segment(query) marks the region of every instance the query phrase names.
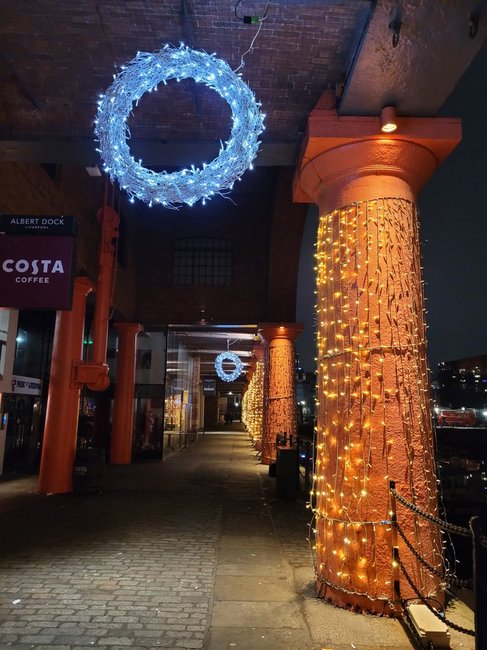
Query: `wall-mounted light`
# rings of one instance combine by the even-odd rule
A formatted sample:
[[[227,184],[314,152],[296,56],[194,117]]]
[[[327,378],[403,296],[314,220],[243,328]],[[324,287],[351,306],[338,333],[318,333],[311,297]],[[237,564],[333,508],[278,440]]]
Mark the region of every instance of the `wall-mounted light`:
[[[386,106],[382,109],[381,116],[381,131],[385,133],[391,133],[397,130],[396,112],[394,106]]]
[[[90,165],[85,167],[86,170],[89,176],[94,177],[101,177],[101,172],[97,165]]]

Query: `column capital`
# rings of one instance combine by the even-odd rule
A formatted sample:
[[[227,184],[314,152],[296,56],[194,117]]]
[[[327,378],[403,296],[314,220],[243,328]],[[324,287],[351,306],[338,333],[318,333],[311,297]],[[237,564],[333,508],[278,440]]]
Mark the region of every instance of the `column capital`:
[[[274,339],[284,339],[292,341],[296,340],[303,330],[303,325],[299,323],[259,323],[258,328],[258,332],[263,339],[268,342]]]
[[[74,280],[73,287],[73,291],[77,293],[82,296],[86,296],[90,293],[95,289],[95,285],[88,277],[82,276],[76,276]]]
[[[314,202],[330,210],[361,200],[368,200],[386,196],[398,196],[412,200],[440,164],[461,141],[461,123],[459,119],[449,118],[419,118],[397,117],[397,130],[393,133],[385,134],[381,132],[381,121],[379,117],[340,117],[334,111],[314,110],[308,119],[308,128],[297,172],[295,176],[293,196],[296,202]],[[374,177],[374,184],[364,179]]]
[[[116,331],[121,334],[123,333],[128,335],[132,334],[136,335],[144,329],[142,325],[138,323],[120,322],[115,322],[113,325]]]
[[[252,360],[254,360],[257,362],[262,362],[264,358],[264,347],[262,343],[263,342],[255,342],[252,349]]]

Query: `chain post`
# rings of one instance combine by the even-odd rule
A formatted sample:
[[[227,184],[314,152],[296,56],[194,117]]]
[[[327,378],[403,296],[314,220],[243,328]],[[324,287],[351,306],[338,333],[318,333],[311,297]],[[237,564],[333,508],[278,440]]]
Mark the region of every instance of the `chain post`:
[[[480,538],[484,532],[481,517],[475,516],[470,518],[469,525],[472,535],[473,575],[473,584],[475,599],[474,624],[476,633],[475,638],[475,650],[481,650],[487,647],[487,620],[485,614],[487,610],[487,588],[482,578],[487,570],[487,552],[480,542]]]
[[[400,582],[399,559],[398,537],[397,526],[396,500],[392,490],[395,490],[395,481],[391,480],[389,484],[390,486],[390,510],[389,514],[392,525],[391,534],[392,558],[392,576],[395,596],[399,601],[400,597]]]

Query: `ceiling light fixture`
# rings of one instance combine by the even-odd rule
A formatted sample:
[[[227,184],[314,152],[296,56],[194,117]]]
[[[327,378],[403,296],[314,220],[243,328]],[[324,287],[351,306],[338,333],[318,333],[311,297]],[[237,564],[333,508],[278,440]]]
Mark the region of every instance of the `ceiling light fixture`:
[[[385,133],[390,133],[395,132],[397,128],[396,111],[394,106],[386,106],[382,109],[381,116],[381,131]]]
[[[85,167],[85,168],[87,172],[90,177],[101,177],[101,172],[98,166],[96,165],[90,165]]]

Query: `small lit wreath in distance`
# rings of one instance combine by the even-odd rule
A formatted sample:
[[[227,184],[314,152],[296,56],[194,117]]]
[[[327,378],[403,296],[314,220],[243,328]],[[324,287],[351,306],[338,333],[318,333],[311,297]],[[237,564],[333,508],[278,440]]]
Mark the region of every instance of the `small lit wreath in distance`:
[[[239,357],[235,354],[229,352],[225,352],[218,355],[215,360],[215,367],[218,377],[224,381],[229,382],[235,381],[239,377],[243,370],[243,365]],[[225,372],[223,368],[223,361],[229,361],[235,364],[235,369],[231,372]]]
[[[264,129],[264,117],[252,91],[225,61],[205,52],[194,50],[182,44],[179,48],[166,44],[162,49],[154,53],[141,52],[118,74],[104,95],[100,95],[95,123],[95,135],[99,142],[99,152],[104,162],[104,169],[112,178],[117,180],[133,201],[135,197],[149,204],[161,204],[165,207],[174,208],[183,203],[191,205],[201,199],[203,203],[213,195],[232,189],[234,183],[251,166],[260,144],[258,137]],[[230,139],[222,145],[219,154],[211,163],[171,173],[163,171],[158,173],[144,167],[141,160],[136,161],[131,154],[127,142],[130,137],[127,121],[134,106],[146,92],[156,91],[159,84],[171,79],[179,80],[191,77],[197,83],[201,83],[216,91],[230,106],[232,113],[232,126]]]

